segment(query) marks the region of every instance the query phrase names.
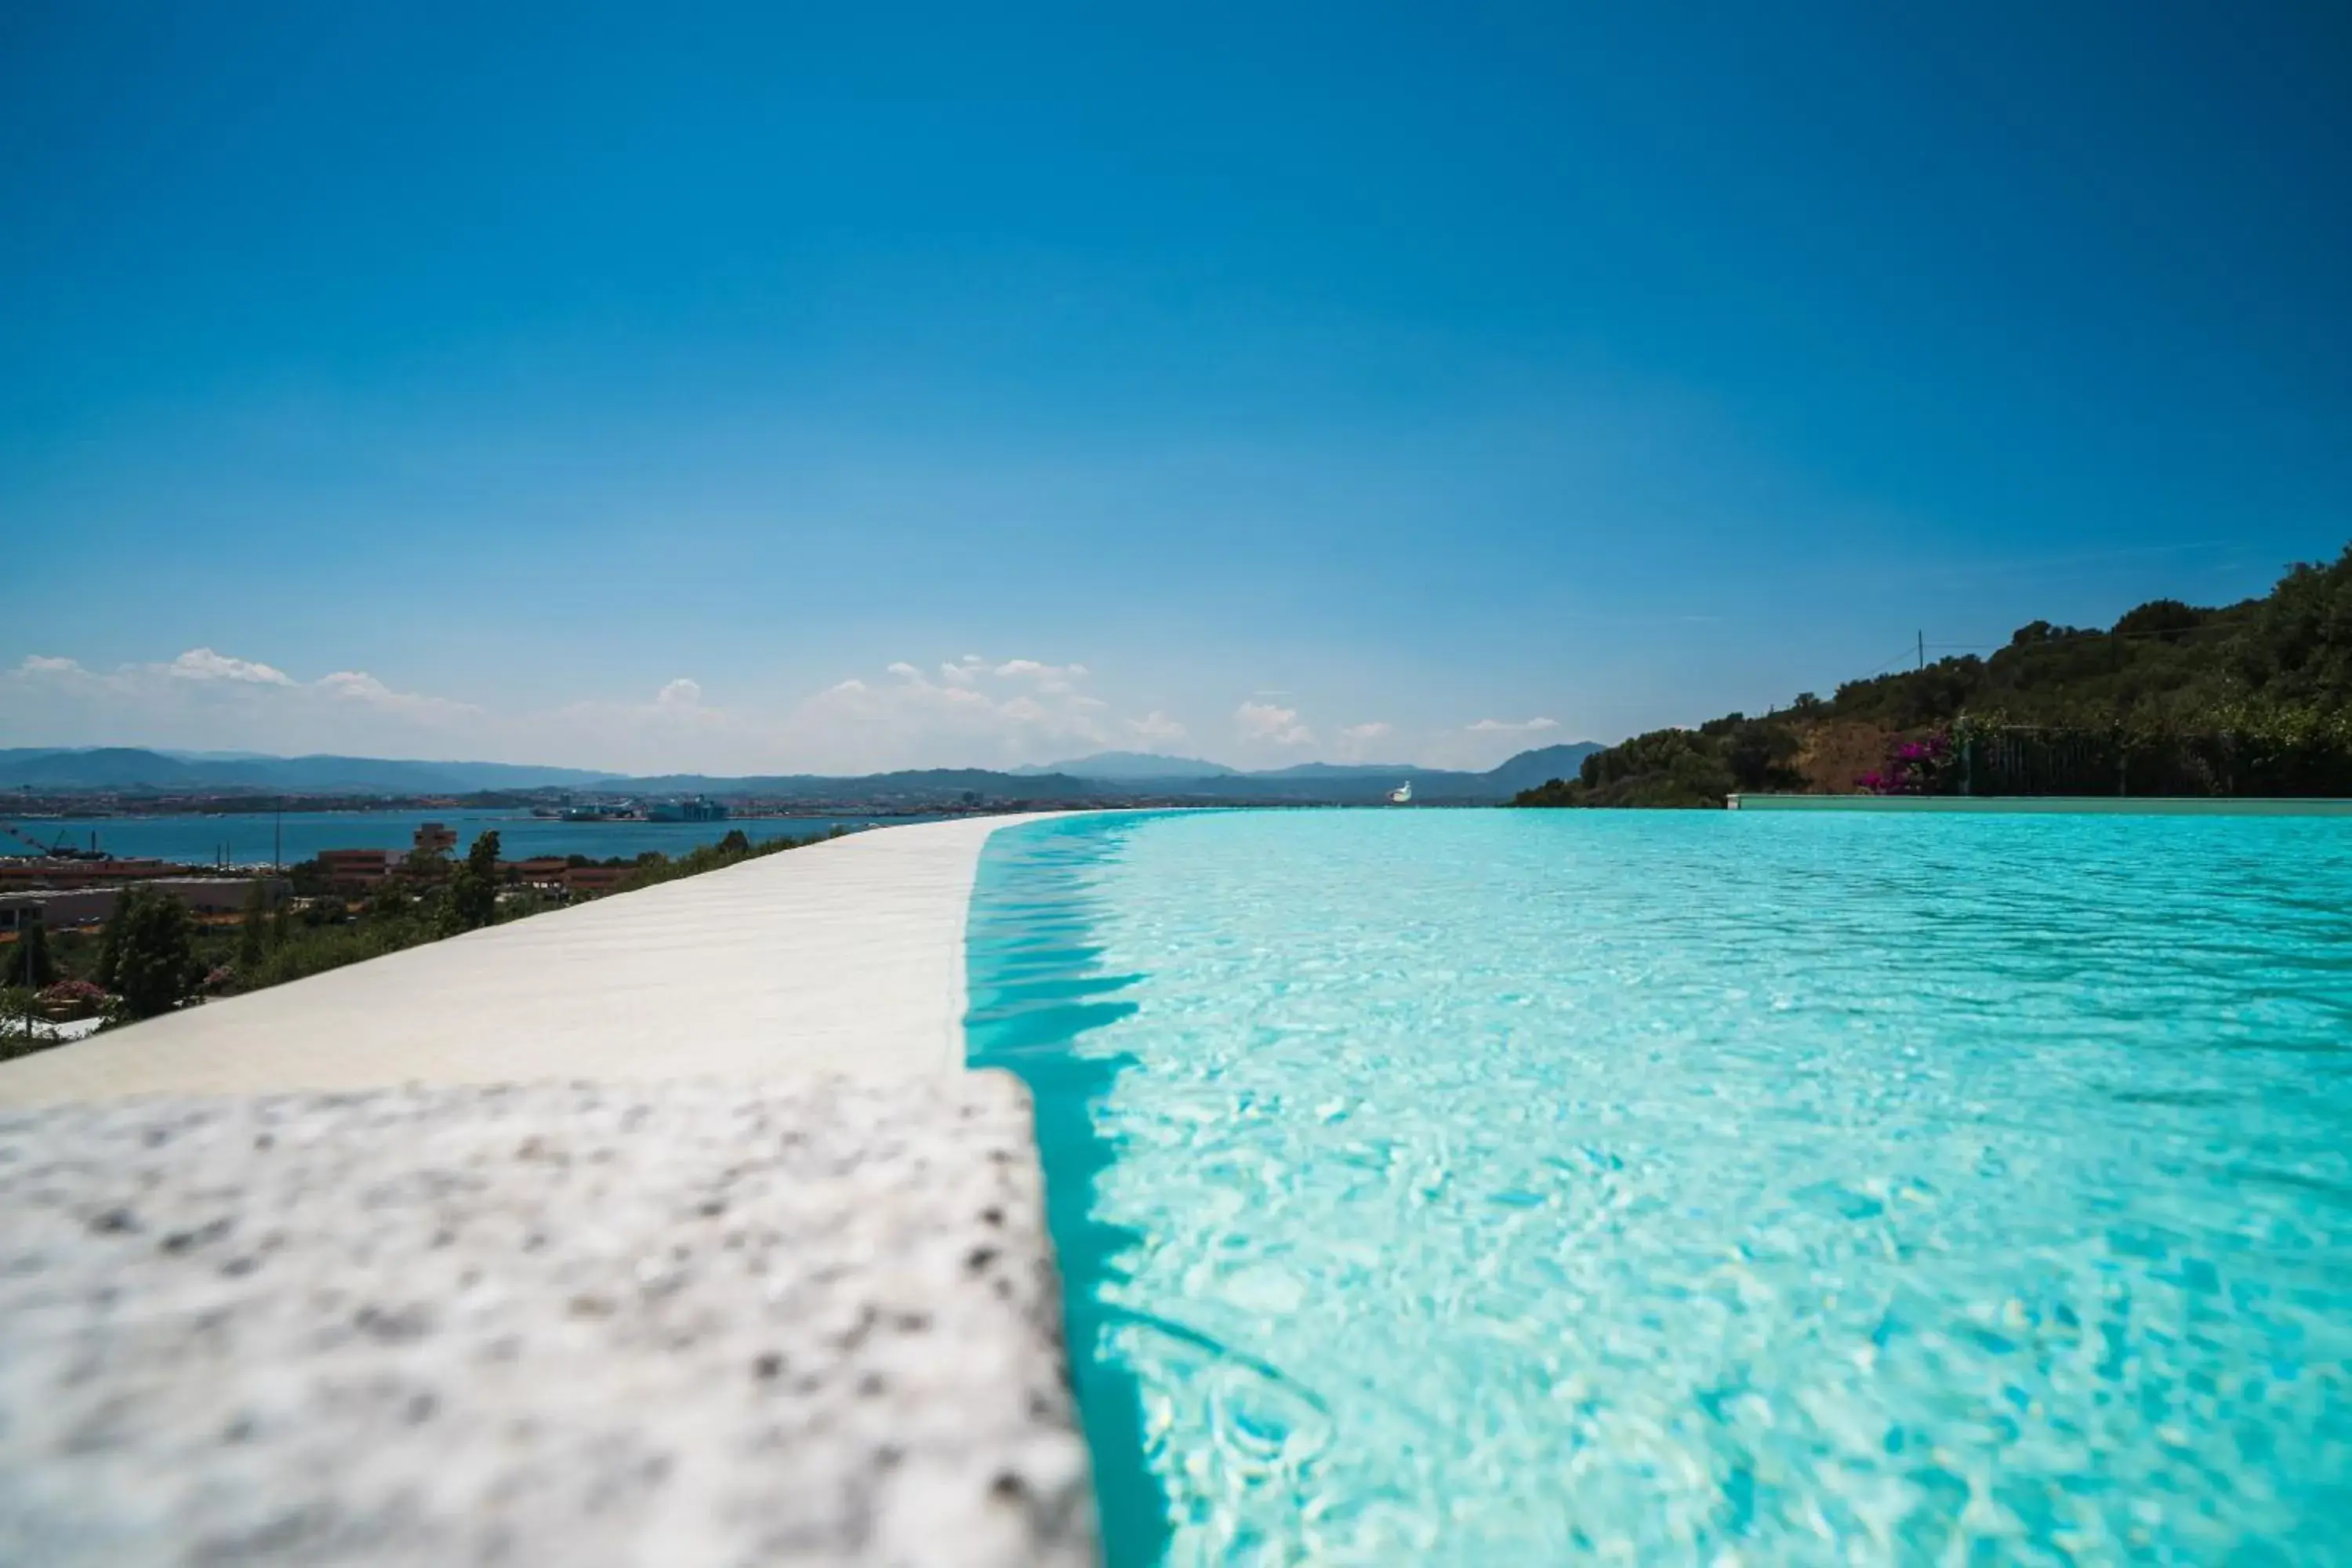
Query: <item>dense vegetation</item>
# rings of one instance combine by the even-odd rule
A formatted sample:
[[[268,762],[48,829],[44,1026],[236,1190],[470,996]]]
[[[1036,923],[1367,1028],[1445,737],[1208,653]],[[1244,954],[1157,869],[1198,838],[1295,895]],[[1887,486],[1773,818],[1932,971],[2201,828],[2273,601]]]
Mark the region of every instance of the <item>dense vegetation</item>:
[[[326,892],[316,863],[304,863],[289,879],[302,898],[270,908],[258,879],[240,917],[222,924],[201,921],[175,900],[138,888],[127,889],[111,920],[100,931],[33,931],[0,952],[0,1060],[42,1044],[12,1033],[8,1021],[26,1015],[39,993],[86,998],[116,1023],[165,1013],[201,994],[229,994],[265,988],[476,929],[536,915],[556,905],[530,888],[501,883],[498,833],[482,834],[455,868],[433,857],[412,858],[406,877],[387,881],[371,898],[355,903]],[[817,841],[785,837],[756,845],[739,828],[675,860],[658,852],[601,864],[633,868],[614,891],[626,891],[716,869]]]
[[[2135,764],[2149,793],[2330,793],[2352,775],[2352,546],[2332,563],[2294,565],[2266,596],[2211,609],[2167,599],[2138,605],[2105,630],[2031,623],[1992,655],[1947,658],[1919,668],[1846,683],[1826,702],[1810,693],[1760,719],[1735,713],[1692,730],[1664,730],[1639,736],[1586,759],[1576,780],[1555,780],[1517,797],[1519,805],[1720,805],[1730,793],[1795,789],[1957,787],[1960,740],[1997,736],[2021,762],[2050,770],[2063,791],[2072,774],[2128,778]],[[1869,771],[1836,775],[1834,741],[1875,747]]]

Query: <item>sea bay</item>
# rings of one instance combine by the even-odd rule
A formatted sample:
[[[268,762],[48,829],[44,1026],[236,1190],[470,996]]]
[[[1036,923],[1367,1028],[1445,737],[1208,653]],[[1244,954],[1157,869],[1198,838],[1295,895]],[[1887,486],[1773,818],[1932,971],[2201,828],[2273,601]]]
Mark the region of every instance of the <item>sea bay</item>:
[[[567,822],[509,809],[413,808],[354,811],[0,818],[21,837],[6,838],[0,853],[32,854],[35,845],[99,849],[120,858],[236,866],[292,864],[333,848],[406,849],[421,824],[436,821],[457,831],[460,852],[484,832],[499,833],[502,858],[582,855],[594,858],[634,858],[652,850],[677,857],[739,829],[756,843],[824,835],[836,828],[853,831],[887,823],[933,820],[931,816],[824,816],[802,817],[746,817],[713,822],[660,823],[637,820]]]

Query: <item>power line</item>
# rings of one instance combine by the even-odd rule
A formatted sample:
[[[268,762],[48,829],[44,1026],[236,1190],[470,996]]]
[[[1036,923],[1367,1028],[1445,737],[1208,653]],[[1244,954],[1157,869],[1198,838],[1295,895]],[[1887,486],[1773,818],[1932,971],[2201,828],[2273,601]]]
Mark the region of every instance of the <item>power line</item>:
[[[1870,679],[1888,672],[1915,657],[1916,648],[1906,648],[1867,675],[1858,679]]]
[[[2030,647],[2048,643],[2063,643],[2094,640],[2141,640],[2152,638],[2175,639],[2202,634],[2242,630],[2242,622],[2209,622],[2193,626],[2169,629],[2137,631],[2125,633],[2093,629],[2074,630],[2043,637],[2033,643],[2017,644],[2013,637],[1997,642],[1966,643],[1927,643],[1927,648],[1969,651],[2003,648],[2012,646]]]
[[[2241,622],[2207,622],[2192,627],[2121,633],[2091,629],[2074,630],[2041,638],[2036,643],[2018,644],[2012,639],[1990,643],[1927,642],[1920,636],[1914,644],[1864,676],[1844,680],[1842,685],[1875,679],[1915,659],[1923,671],[1926,651],[1959,652],[1998,651],[2011,647],[2032,647],[2046,644],[2109,640],[2175,639],[2201,633],[2237,630]]]

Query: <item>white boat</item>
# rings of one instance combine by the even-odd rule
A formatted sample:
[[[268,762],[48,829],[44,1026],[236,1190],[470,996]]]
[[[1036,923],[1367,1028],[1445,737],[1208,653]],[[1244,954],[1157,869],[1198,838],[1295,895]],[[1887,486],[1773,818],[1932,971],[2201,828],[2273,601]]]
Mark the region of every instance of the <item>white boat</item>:
[[[1391,804],[1402,805],[1410,804],[1412,796],[1412,784],[1408,781],[1388,794],[1388,798]]]

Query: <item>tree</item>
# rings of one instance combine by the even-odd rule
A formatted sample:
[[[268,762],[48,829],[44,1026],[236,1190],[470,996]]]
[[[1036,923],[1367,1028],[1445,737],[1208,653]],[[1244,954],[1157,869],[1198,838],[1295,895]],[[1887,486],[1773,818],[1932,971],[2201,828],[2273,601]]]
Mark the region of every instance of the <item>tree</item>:
[[[495,921],[499,877],[499,834],[490,830],[478,837],[453,879],[441,921],[446,935],[487,927]]]
[[[45,925],[37,921],[22,928],[17,941],[0,960],[0,984],[38,991],[57,980],[56,963],[47,943]]]
[[[144,1018],[168,1012],[188,995],[205,972],[194,951],[194,921],[178,900],[141,889],[127,889],[106,929],[98,972],[99,983],[120,996],[131,1017]]]
[[[2211,621],[2215,612],[2189,605],[2177,599],[2160,599],[2143,604],[2121,616],[2112,629],[2118,637],[2158,637],[2176,642],[2183,636],[2199,630]]]
[[[2258,692],[2275,700],[2338,710],[2352,702],[2352,545],[2348,545],[2334,563],[2294,565],[2267,598],[2257,604],[2236,649],[2235,665],[2240,677]]]
[[[740,828],[731,828],[719,842],[717,848],[720,855],[730,857],[741,857],[750,855],[752,847],[747,835]]]
[[[259,968],[265,957],[265,931],[268,916],[268,888],[257,876],[250,883],[241,919],[236,966],[241,979],[250,979]]]

